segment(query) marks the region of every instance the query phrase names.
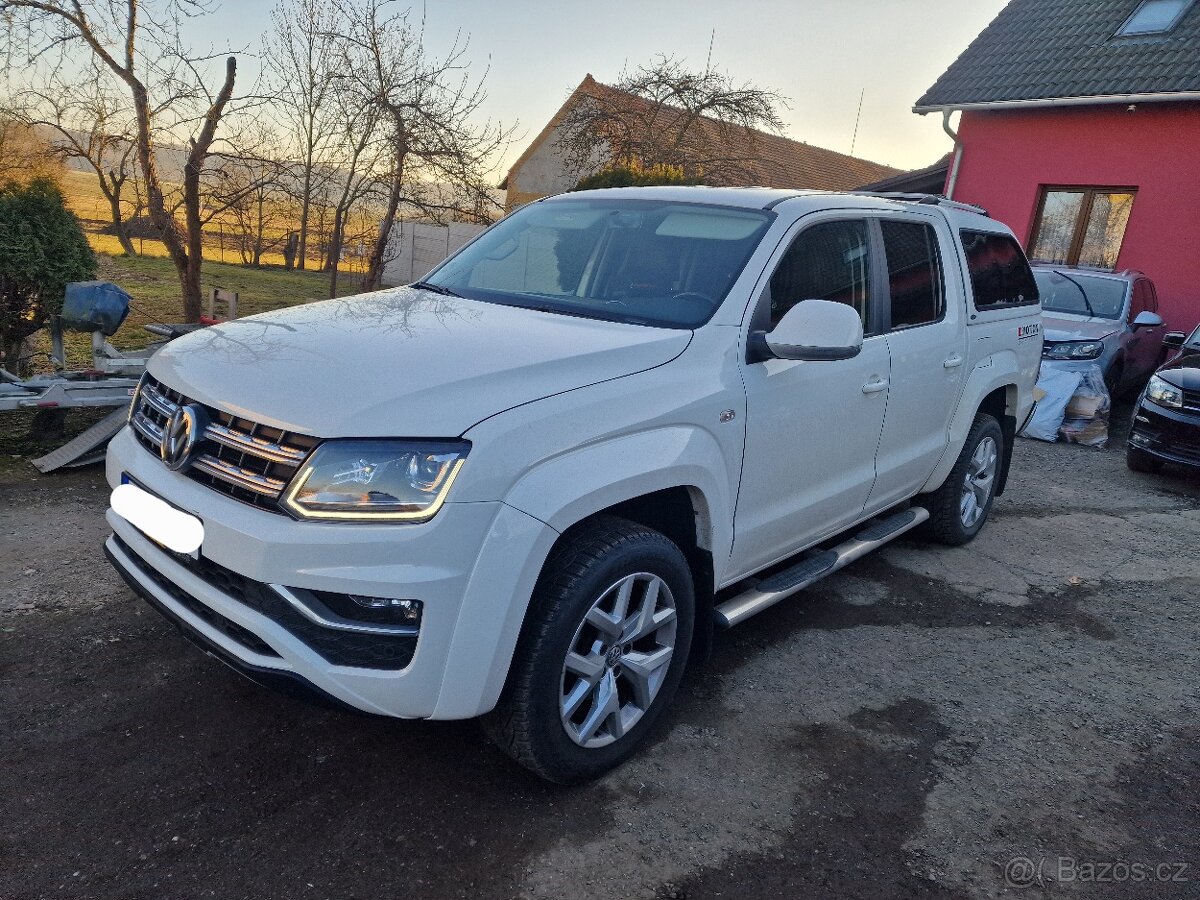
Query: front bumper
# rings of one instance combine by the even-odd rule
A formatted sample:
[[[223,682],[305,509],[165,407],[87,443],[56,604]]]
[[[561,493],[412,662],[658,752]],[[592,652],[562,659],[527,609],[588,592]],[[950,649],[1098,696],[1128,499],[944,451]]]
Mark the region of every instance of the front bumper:
[[[1165,408],[1143,399],[1135,411],[1129,440],[1130,446],[1149,453],[1162,460],[1193,467],[1200,467],[1200,416],[1195,412]]]
[[[1041,363],[1041,371],[1050,369],[1065,372],[1074,372],[1083,373],[1098,366],[1106,376],[1115,355],[1111,350],[1107,349],[1099,358],[1084,360],[1057,360],[1042,358]]]
[[[423,524],[352,524],[297,521],[238,502],[163,466],[124,429],[109,445],[107,471],[109,483],[116,487],[124,472],[148,490],[203,520],[206,535],[200,553],[212,570],[227,569],[235,578],[230,582],[159,547],[110,509],[106,515],[114,534],[106,546],[110,558],[139,594],[153,598],[154,605],[220,651],[219,656],[262,679],[307,684],[336,702],[367,712],[407,718],[466,718],[488,711],[498,697],[536,577],[557,533],[541,522],[502,503],[447,503],[433,520]],[[276,609],[232,586],[245,583],[265,589],[267,585],[421,601],[424,605],[419,635],[406,651],[392,644],[386,664],[330,651],[321,634],[305,633]]]
[[[257,684],[285,695],[299,698],[316,704],[347,711],[360,712],[356,708],[343,703],[294,672],[255,664],[231,653],[222,645],[210,639],[160,600],[158,595],[132,574],[137,565],[133,556],[124,554],[114,535],[105,544],[106,556],[131,589],[179,629],[186,638],[204,652],[216,658]]]

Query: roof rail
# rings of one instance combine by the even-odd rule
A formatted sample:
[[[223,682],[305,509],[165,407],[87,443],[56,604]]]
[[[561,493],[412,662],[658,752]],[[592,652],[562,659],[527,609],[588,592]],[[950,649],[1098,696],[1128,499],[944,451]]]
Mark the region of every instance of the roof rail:
[[[909,202],[924,205],[935,205],[983,215],[989,215],[986,209],[977,205],[952,200],[940,195],[917,193],[860,191],[854,191],[849,193],[903,202]]]

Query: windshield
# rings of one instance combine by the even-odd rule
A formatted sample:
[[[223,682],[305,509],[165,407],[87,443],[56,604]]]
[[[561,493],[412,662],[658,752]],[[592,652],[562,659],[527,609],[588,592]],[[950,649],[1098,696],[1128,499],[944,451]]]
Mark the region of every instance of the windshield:
[[[1186,341],[1186,345],[1192,348],[1200,349],[1200,326],[1197,327]]]
[[[724,299],[775,215],[765,211],[647,200],[571,199],[530,204],[503,220],[425,278],[423,283],[473,299],[552,312],[643,325],[690,329],[708,322]]]
[[[1123,309],[1128,283],[1123,280],[1091,275],[1075,271],[1063,272],[1038,268],[1034,272],[1042,303],[1043,311],[1067,313],[1111,319],[1120,319]]]

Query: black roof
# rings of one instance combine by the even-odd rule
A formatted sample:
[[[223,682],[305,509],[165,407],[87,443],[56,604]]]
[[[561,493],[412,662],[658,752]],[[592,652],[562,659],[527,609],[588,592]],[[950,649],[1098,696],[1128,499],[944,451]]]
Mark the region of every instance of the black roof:
[[[1012,0],[915,105],[915,112],[968,105],[1063,98],[1084,98],[1200,91],[1200,2],[1193,5],[1171,33],[1133,37],[1115,37],[1116,33],[1139,5],[1139,0]]]
[[[903,172],[893,176],[861,186],[855,190],[863,192],[888,192],[919,193],[937,195],[943,191],[949,171],[952,154],[947,154],[935,163],[925,168]]]

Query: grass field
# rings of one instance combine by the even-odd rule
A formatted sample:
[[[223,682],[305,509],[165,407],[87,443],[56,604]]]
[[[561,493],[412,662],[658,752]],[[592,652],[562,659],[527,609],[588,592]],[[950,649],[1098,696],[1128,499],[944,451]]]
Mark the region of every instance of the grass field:
[[[116,237],[100,232],[112,223],[108,203],[100,191],[94,174],[64,168],[59,178],[69,207],[81,221],[96,252],[119,256],[123,252]],[[204,235],[205,259],[239,265],[244,263],[237,247],[237,230],[232,217],[219,215],[205,226]],[[363,271],[366,259],[349,252],[358,247],[367,233],[373,231],[360,210],[346,238],[347,249],[341,268],[348,272]],[[132,238],[133,245],[141,256],[166,257],[166,249],[159,240]],[[298,227],[298,210],[295,221],[281,221],[266,229],[266,239],[281,244],[287,231]],[[269,249],[262,255],[263,265],[282,267],[285,261],[279,249]],[[307,266],[314,269],[320,266],[320,260],[309,253]]]
[[[143,328],[150,323],[175,323],[183,321],[179,284],[173,264],[165,257],[129,257],[98,254],[98,278],[118,285],[132,297],[131,309],[123,325],[109,340],[119,350],[138,349],[157,339]],[[214,287],[239,293],[238,314],[242,316],[328,298],[328,274],[290,271],[279,268],[254,268],[216,262],[205,262],[202,272],[204,296]],[[90,360],[91,346],[90,335],[69,333],[65,337],[69,368],[83,367]],[[357,275],[345,274],[339,278],[339,297],[359,293]],[[43,355],[34,362],[37,368],[44,370],[47,359]],[[49,351],[48,339],[44,336],[37,349]]]
[[[140,255],[125,257],[115,236],[100,233],[110,222],[108,206],[92,174],[64,169],[60,179],[68,205],[79,218],[98,257],[98,277],[121,286],[133,299],[133,306],[124,326],[110,341],[116,348],[127,350],[145,346],[152,338],[142,327],[151,322],[182,322],[181,292],[175,270],[161,241],[132,239]],[[239,315],[246,315],[328,297],[328,275],[315,270],[319,261],[309,260],[310,271],[285,270],[279,252],[265,254],[263,268],[245,266],[235,248],[221,236],[224,225],[218,218],[206,229],[202,289],[205,297],[214,287],[239,293]],[[344,296],[359,292],[360,259],[348,258],[339,277],[339,296]],[[69,362],[81,366],[90,356],[90,339],[85,335],[67,336]],[[45,369],[45,356],[38,359],[38,369]],[[48,351],[47,341],[38,349]]]

